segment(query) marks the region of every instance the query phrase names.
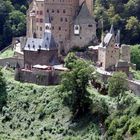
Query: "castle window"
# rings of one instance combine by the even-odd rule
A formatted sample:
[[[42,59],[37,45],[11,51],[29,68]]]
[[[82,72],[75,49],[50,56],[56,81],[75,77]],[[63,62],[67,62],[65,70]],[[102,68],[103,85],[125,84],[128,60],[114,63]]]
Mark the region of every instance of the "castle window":
[[[65,20],[66,23],[68,21],[66,17]]]
[[[40,27],[40,31],[42,31],[42,27]]]
[[[58,13],[61,11],[57,10],[57,14]]]
[[[39,45],[39,49],[41,49],[41,45]]]
[[[40,19],[40,22],[43,23],[43,19]]]
[[[66,13],[66,10],[64,8],[63,13]]]
[[[49,28],[48,24],[46,27],[47,31]]]
[[[35,45],[33,45],[33,48],[35,48]]]
[[[59,27],[59,30],[61,30],[61,27]]]
[[[30,48],[30,44],[28,44],[28,48]]]
[[[88,27],[93,27],[93,25],[89,24]]]
[[[60,21],[63,22],[63,18],[61,17]]]
[[[52,10],[52,13],[54,13],[54,10]]]
[[[40,15],[43,15],[43,11],[40,11]]]
[[[51,21],[53,21],[53,17],[51,17]]]
[[[49,9],[47,9],[47,13],[49,13]]]

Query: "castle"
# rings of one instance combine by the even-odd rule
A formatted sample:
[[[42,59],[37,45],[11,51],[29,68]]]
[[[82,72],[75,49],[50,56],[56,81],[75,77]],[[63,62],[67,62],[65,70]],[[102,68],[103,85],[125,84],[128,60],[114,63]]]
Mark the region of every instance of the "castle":
[[[24,65],[23,69],[17,68],[16,75],[16,79],[20,81],[33,82],[37,82],[44,81],[44,83],[51,84],[55,83],[57,81],[51,79],[59,79],[57,73],[67,70],[59,63],[63,55],[64,57],[72,48],[77,47],[83,47],[92,45],[96,39],[96,23],[94,19],[92,14],[93,8],[93,0],[33,0],[29,7],[29,9],[27,12],[27,39],[23,49],[24,59]],[[103,70],[104,72],[109,71],[113,72],[114,71],[124,71],[129,77],[130,55],[130,47],[127,45],[120,45],[120,31],[118,31],[116,35],[112,24],[110,31],[103,36],[102,35],[102,40],[100,44],[92,47],[92,51],[88,50],[91,54],[88,59],[94,58],[95,66]],[[37,78],[41,76],[41,79]],[[85,57],[82,58],[86,59]]]
[[[100,44],[96,46],[92,46],[88,48],[94,52],[94,55],[98,55],[97,56],[94,61],[99,68],[105,71],[122,71],[129,75],[129,66],[131,65],[130,58],[130,46],[128,45],[121,45],[120,40],[120,31],[119,29],[117,33],[115,33],[113,25],[112,25],[109,32],[102,36],[102,40]]]
[[[96,23],[93,17],[93,0],[33,0],[29,7],[29,9],[27,13],[27,38],[43,38],[44,34],[45,28],[49,28],[50,24],[47,26],[45,25],[46,21],[45,22],[46,17],[49,17],[51,21],[51,26],[52,34],[58,46],[59,54],[66,54],[71,48],[76,47],[82,47],[89,44],[96,39]]]

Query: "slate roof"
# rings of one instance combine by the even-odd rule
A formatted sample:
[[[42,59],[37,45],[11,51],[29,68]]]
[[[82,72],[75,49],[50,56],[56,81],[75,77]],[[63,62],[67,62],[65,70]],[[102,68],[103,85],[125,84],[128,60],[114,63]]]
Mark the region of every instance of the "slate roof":
[[[44,34],[44,38],[43,39],[35,38],[28,38],[26,44],[24,48],[24,50],[32,51],[45,50],[50,51],[48,50],[53,50],[57,49],[57,46],[52,35],[52,33],[46,32]]]
[[[81,24],[79,23],[84,24],[88,24],[86,23],[91,24],[95,23],[95,19],[93,17],[90,13],[87,6],[85,1],[84,1],[81,6],[80,9],[80,10],[77,16],[74,21],[75,24]]]
[[[107,33],[104,39],[104,44],[107,45],[108,45],[108,44],[113,36],[113,34],[109,33]]]
[[[129,66],[128,62],[123,60],[119,60],[117,64],[116,63],[116,67],[120,68],[121,67],[129,67]]]

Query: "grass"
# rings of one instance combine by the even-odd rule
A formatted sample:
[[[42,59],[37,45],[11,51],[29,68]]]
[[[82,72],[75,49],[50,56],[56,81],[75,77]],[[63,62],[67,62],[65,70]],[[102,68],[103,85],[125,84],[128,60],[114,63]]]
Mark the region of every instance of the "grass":
[[[76,123],[72,123],[71,118],[71,114],[70,109],[63,105],[62,100],[61,94],[58,90],[59,86],[49,86],[47,87],[35,85],[36,84],[21,83],[14,81],[13,76],[13,70],[4,70],[3,68],[4,75],[6,79],[7,83],[7,92],[8,96],[7,105],[3,110],[4,114],[0,114],[0,140],[26,140],[24,139],[33,140],[44,139],[51,140],[79,140],[83,139],[87,140],[92,139],[99,139],[99,129],[97,124],[94,120],[94,117],[88,115],[83,118]]]
[[[139,70],[135,71],[136,70],[130,70],[132,71],[134,75],[134,79],[136,80],[140,80],[140,71]]]
[[[14,53],[14,51],[10,48],[6,50],[2,53],[0,53],[0,59],[9,58],[9,57],[13,57]]]
[[[14,80],[14,71],[10,69],[8,70],[3,69],[4,74],[7,84],[7,97],[8,95],[7,106],[3,107],[3,111],[0,115],[0,140],[56,140],[99,140],[101,137],[100,123],[99,118],[102,113],[106,112],[106,105],[109,111],[109,115],[105,120],[107,140],[109,138],[115,140],[121,140],[122,137],[138,138],[137,131],[140,131],[140,125],[138,122],[140,119],[139,114],[140,116],[140,98],[128,93],[128,97],[126,98],[125,104],[129,104],[124,110],[118,111],[116,109],[116,99],[108,96],[100,95],[96,90],[91,87],[88,87],[88,91],[91,95],[91,98],[93,102],[92,112],[91,114],[87,114],[79,119],[78,121],[72,122],[72,115],[68,107],[64,106],[63,103],[62,93],[59,90],[59,86],[47,86],[49,87],[34,85],[36,84],[21,83]],[[132,99],[134,102],[130,103]],[[131,134],[136,133],[135,136]],[[98,111],[101,114],[97,114]]]

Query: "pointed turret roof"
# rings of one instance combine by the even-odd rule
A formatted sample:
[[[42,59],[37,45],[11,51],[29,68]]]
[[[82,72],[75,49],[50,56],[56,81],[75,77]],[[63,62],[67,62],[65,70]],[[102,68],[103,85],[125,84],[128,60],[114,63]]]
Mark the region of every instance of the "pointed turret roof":
[[[85,24],[90,23],[88,24],[93,23],[95,23],[95,19],[93,17],[90,13],[87,6],[86,2],[84,1],[81,6],[80,9],[79,13],[78,13],[77,17],[76,17],[74,22],[76,23],[74,24],[80,24],[78,23]]]
[[[113,34],[115,34],[114,29],[114,27],[112,23],[110,30],[110,33]]]
[[[119,46],[120,42],[120,30],[118,30],[118,31],[115,38],[116,44],[118,44]]]

